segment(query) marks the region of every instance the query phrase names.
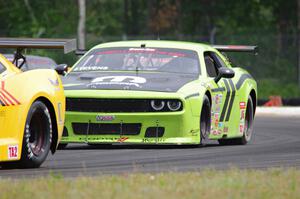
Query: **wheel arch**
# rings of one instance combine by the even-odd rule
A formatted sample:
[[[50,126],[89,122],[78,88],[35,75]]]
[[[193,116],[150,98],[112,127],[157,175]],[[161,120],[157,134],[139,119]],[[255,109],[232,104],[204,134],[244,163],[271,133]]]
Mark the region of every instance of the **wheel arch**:
[[[211,94],[209,90],[207,90],[204,95],[205,95],[209,98],[210,104],[211,106],[212,104],[212,99]]]
[[[50,149],[53,155],[55,153],[58,140],[58,134],[57,119],[54,107],[50,100],[45,97],[39,97],[34,101],[40,101],[44,103],[47,107],[49,111],[51,117],[52,123],[52,140],[51,144]]]

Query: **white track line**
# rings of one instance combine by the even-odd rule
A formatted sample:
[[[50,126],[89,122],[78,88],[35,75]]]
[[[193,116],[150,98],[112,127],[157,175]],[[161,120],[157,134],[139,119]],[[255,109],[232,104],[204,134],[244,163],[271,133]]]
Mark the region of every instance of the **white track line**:
[[[289,117],[300,117],[300,107],[257,107],[256,111],[256,115],[259,116],[272,116],[276,117],[280,116]]]

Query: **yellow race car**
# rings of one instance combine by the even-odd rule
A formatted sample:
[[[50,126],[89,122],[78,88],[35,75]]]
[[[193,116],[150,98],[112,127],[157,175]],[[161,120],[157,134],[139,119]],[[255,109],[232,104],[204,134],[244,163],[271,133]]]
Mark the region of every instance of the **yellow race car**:
[[[0,168],[7,168],[15,167],[30,168],[39,167],[47,157],[49,151],[55,152],[63,131],[65,115],[65,98],[63,89],[60,78],[55,70],[45,69],[40,69],[23,72],[19,69],[21,67],[18,61],[23,56],[21,53],[24,48],[63,48],[66,53],[76,49],[76,40],[30,39],[16,39],[0,38],[0,48],[17,48],[14,59],[15,65],[8,61],[4,56],[0,54]],[[61,66],[59,70],[61,73]]]

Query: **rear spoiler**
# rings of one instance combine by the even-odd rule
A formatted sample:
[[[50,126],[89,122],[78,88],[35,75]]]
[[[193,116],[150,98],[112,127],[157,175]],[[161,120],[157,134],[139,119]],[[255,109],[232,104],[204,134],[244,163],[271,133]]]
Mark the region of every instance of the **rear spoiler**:
[[[28,48],[39,49],[63,49],[65,54],[73,51],[77,49],[76,39],[61,39],[31,38],[0,38],[0,48],[16,48],[14,49],[20,50]]]
[[[30,38],[0,38],[0,48],[14,48],[17,50],[14,54],[14,58],[13,63],[19,68],[21,68],[26,61],[26,57],[23,56],[22,53],[23,50],[28,48],[37,49],[63,49],[65,54],[76,50],[77,46],[76,39],[62,39]],[[20,59],[24,60],[19,65],[17,60],[21,60]]]
[[[214,48],[221,52],[248,52],[252,53],[252,52],[256,54],[258,53],[258,46],[252,46],[236,45],[210,45]]]

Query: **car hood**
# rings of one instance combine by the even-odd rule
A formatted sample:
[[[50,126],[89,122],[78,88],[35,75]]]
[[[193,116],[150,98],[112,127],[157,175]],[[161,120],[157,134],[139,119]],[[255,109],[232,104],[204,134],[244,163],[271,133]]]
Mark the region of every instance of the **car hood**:
[[[65,90],[92,90],[96,89],[107,90],[130,90],[147,91],[170,92],[174,92],[178,91],[181,87],[190,82],[198,79],[198,75],[190,74],[169,73],[163,72],[139,72],[135,73],[125,72],[73,72],[62,78]]]

